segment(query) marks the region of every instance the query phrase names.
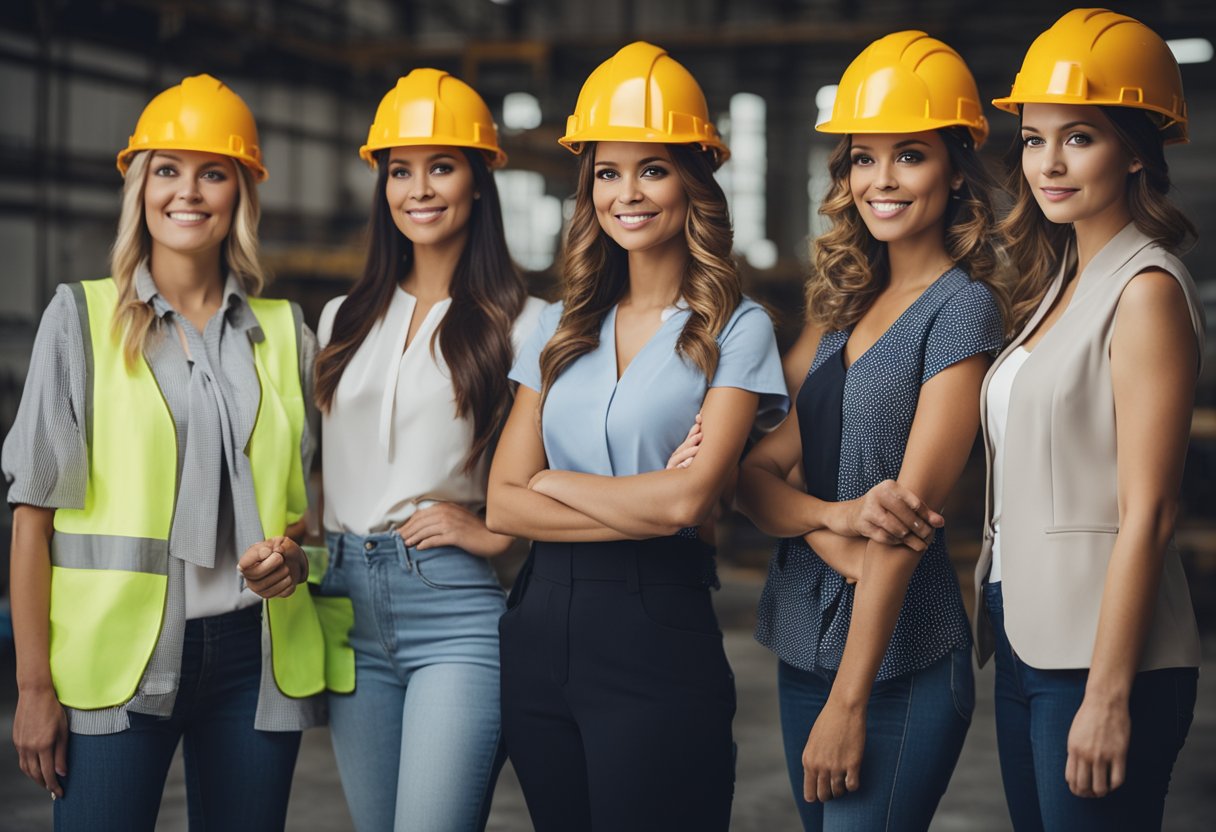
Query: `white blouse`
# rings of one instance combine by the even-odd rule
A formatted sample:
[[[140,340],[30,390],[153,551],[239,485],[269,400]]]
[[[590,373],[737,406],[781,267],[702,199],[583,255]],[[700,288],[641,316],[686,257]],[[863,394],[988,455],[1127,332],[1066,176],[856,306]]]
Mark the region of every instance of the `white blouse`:
[[[456,503],[478,513],[484,508],[489,459],[486,455],[470,473],[462,469],[473,440],[473,419],[457,416],[451,376],[437,341],[432,352],[432,337],[451,303],[449,298],[433,305],[407,348],[405,342],[417,302],[415,297],[399,288],[382,318],[374,325],[342,374],[330,410],[322,416],[322,451],[325,529],[332,532],[348,532],[362,535],[396,528],[417,510],[441,501]],[[515,353],[534,329],[545,302],[530,296],[513,325],[512,340]],[[317,333],[321,347],[327,346],[343,295],[328,302],[321,315]]]
[[[992,527],[993,531],[992,560],[988,578],[988,583],[998,583],[1001,579],[1000,538],[1004,445],[1011,392],[1017,374],[1031,353],[1020,346],[999,366],[990,381],[987,390],[987,427],[988,441],[992,450]]]

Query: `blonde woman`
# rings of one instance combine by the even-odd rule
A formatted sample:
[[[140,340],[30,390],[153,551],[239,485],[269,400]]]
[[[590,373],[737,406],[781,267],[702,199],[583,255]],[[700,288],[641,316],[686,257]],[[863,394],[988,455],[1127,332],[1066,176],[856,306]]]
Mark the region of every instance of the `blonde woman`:
[[[183,739],[191,829],[282,829],[301,730],[317,722],[324,681],[319,632],[293,625],[312,614],[309,594],[295,589],[308,575],[307,561],[290,534],[306,506],[303,476],[309,454],[306,403],[314,343],[295,306],[257,298],[265,280],[257,259],[258,182],[266,178],[252,116],[240,98],[213,77],[188,77],[150,101],[117,165],[126,178],[111,278],[60,286],[41,323],[19,412],[3,449],[3,468],[14,510],[12,598],[20,690],[13,732],[22,770],[55,798],[55,827],[60,830],[153,830],[174,748]]]
[[[1179,69],[1165,41],[1128,16],[1096,8],[1070,11],[1032,43],[1009,95],[993,103],[1020,116],[1020,134],[1007,159],[1014,205],[1000,229],[1017,272],[1012,301],[1016,335],[985,379],[983,416],[989,465],[988,522],[976,574],[978,646],[981,662],[995,654],[997,735],[1004,789],[1016,830],[1160,829],[1171,771],[1193,718],[1201,646],[1186,579],[1172,538],[1204,333],[1203,314],[1195,285],[1176,253],[1195,230],[1172,202],[1164,145],[1187,140],[1186,108]],[[1066,87],[1057,68],[1069,67]]]
[[[724,195],[711,174],[727,152],[707,118],[704,97],[691,75],[660,48],[641,42],[625,46],[586,81],[563,143],[582,156],[564,266],[564,302],[548,309],[511,373],[521,385],[491,469],[487,521],[491,529],[538,541],[501,624],[503,732],[537,831],[728,829],[734,771],[731,726],[735,705],[734,685],[708,590],[716,583],[712,545],[697,534],[734,469],[756,415],[781,416],[787,404],[772,323],[762,308],[741,295]],[[664,468],[700,409],[706,424],[694,466]],[[667,111],[657,115],[646,105],[653,84]]]
[[[842,136],[829,162],[832,183],[820,210],[833,225],[814,245],[814,272],[807,285],[807,311],[815,349],[790,418],[754,448],[743,463],[736,500],[760,529],[787,539],[778,549],[760,602],[757,639],[777,654],[782,730],[791,784],[805,830],[926,829],[950,778],[969,725],[974,701],[969,632],[959,587],[947,552],[940,508],[968,457],[978,425],[979,387],[991,353],[1002,344],[1002,317],[991,286],[995,264],[990,183],[975,150],[988,134],[975,82],[958,52],[922,32],[907,30],[876,40],[845,70],[832,118],[817,129]],[[801,463],[806,488],[791,486],[788,474]]]

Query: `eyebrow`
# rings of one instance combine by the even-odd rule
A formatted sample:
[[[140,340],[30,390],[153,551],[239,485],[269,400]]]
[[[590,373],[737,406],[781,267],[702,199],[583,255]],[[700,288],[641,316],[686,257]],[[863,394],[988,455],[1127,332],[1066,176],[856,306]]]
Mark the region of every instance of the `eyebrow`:
[[[652,156],[641,160],[636,164],[639,166],[657,162],[664,163],[670,163],[669,159],[662,157]],[[610,160],[605,160],[601,161],[597,160],[595,164],[598,166],[601,165],[606,165],[614,167],[618,167],[619,166],[617,162]]]
[[[454,159],[456,158],[454,154],[447,152],[438,152],[429,157],[426,161],[429,163],[442,159]],[[390,165],[396,164],[399,165],[409,165],[409,160],[398,158],[390,158]]]
[[[895,149],[901,149],[908,146],[917,145],[929,147],[928,143],[922,140],[914,139],[909,139],[900,142],[895,145]],[[854,144],[849,149],[871,150],[870,145]]]
[[[182,158],[167,152],[157,150],[154,154],[153,159],[160,158],[167,159],[180,164],[184,164]],[[224,162],[217,160],[210,160],[200,165],[200,170],[206,170],[212,168],[217,168],[221,170],[225,170]]]
[[[1080,120],[1067,123],[1060,126],[1059,130],[1063,131],[1077,127],[1087,127],[1094,130],[1100,129],[1096,124]],[[1024,131],[1028,131],[1036,133],[1041,133],[1038,129],[1030,125],[1023,124],[1020,128]]]

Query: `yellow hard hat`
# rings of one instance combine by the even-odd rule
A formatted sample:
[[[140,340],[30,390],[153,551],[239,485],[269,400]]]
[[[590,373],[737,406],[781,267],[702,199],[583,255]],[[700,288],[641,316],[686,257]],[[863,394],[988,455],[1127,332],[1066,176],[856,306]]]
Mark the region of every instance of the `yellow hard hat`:
[[[499,146],[496,127],[489,109],[478,93],[468,84],[444,71],[430,68],[419,68],[398,79],[396,86],[385,95],[379,104],[374,121],[369,130],[367,143],[360,148],[359,156],[375,168],[375,151],[402,146],[437,145],[472,148],[485,152],[490,168],[502,167],[507,161],[507,156]]]
[[[963,59],[953,48],[921,31],[901,31],[884,36],[867,46],[848,67],[840,80],[830,120],[816,126],[819,132],[838,134],[910,133],[956,126],[967,127],[978,148],[986,140],[989,130],[975,80]]]
[[[660,47],[640,41],[625,46],[591,73],[581,89],[574,112],[568,119],[566,133],[558,142],[576,154],[581,153],[586,142],[609,141],[685,144],[697,144],[714,155],[715,166],[727,161],[730,153],[710,120],[705,96],[692,74]]]
[[[1169,47],[1154,31],[1131,17],[1103,9],[1076,9],[1069,11],[1031,44],[1009,95],[991,102],[1002,110],[1018,114],[1020,104],[1040,103],[1121,106],[1147,110],[1159,115],[1165,143],[1187,141],[1187,112],[1179,67]]]
[[[184,150],[210,152],[229,156],[244,164],[253,174],[256,181],[263,182],[269,177],[262,161],[256,124],[250,109],[240,97],[219,80],[207,74],[186,77],[177,85],[164,90],[149,102],[142,113],[125,149],[117,155],[117,168],[125,175],[131,159],[136,153],[146,150]]]

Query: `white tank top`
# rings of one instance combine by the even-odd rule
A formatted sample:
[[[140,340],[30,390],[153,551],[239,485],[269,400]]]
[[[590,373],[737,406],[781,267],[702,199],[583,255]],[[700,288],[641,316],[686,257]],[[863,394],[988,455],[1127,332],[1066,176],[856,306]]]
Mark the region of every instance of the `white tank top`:
[[[992,512],[991,523],[993,534],[991,567],[988,578],[989,584],[1001,581],[1000,530],[1000,519],[1001,513],[1004,445],[1011,390],[1018,372],[1031,353],[1024,348],[1019,347],[999,366],[989,382],[987,390],[987,437],[992,453]]]

